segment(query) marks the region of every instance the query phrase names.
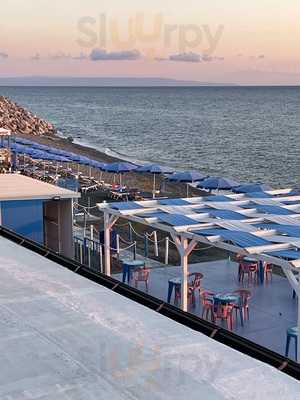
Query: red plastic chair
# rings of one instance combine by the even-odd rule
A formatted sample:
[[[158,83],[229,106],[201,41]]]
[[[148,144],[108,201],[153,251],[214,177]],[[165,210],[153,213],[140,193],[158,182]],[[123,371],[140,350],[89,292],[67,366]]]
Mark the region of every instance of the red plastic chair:
[[[133,273],[133,278],[135,286],[135,288],[138,288],[138,282],[145,282],[146,292],[148,292],[149,279],[150,273],[150,269],[148,268],[137,268]]]
[[[201,273],[190,273],[188,276],[188,301],[193,305],[191,306],[195,307],[195,292],[198,288],[200,291],[201,281],[202,277],[203,279],[203,274]],[[181,288],[182,287],[178,286],[175,289],[175,296],[174,305],[178,305],[181,299]]]
[[[189,279],[188,296],[191,301],[192,304],[194,308],[195,306],[195,294],[196,290],[199,290],[200,293],[201,279],[203,278],[203,274],[201,273],[192,273],[190,274],[189,275]]]
[[[236,319],[237,317],[237,313],[240,308],[242,309],[243,315],[243,319],[246,320],[246,319],[249,320],[249,301],[251,297],[251,293],[249,290],[245,289],[238,289],[233,292],[233,293],[239,295],[240,299],[240,304],[234,304],[234,308],[236,312]]]
[[[267,263],[265,263],[264,268],[265,281],[268,282],[269,282],[269,277],[272,282],[272,280],[273,264]]]
[[[239,280],[242,284],[244,282],[244,278],[246,274],[248,278],[248,284],[253,282],[258,279],[258,265],[249,263],[241,262],[239,265]]]
[[[228,330],[232,331],[233,327],[233,313],[234,305],[232,304],[225,304],[219,303],[216,307],[214,311],[214,321],[216,321],[219,319],[223,321],[226,321],[227,327]]]
[[[213,299],[214,293],[212,292],[207,291],[204,289],[200,289],[200,300],[202,308],[202,318],[209,319],[209,314],[210,316],[210,320],[213,322],[215,322],[214,313],[214,303]]]

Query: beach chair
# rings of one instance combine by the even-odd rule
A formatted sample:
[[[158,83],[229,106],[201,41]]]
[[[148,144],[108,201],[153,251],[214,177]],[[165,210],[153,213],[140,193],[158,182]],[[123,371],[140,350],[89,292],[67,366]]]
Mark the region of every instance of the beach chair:
[[[245,289],[238,289],[234,291],[233,294],[237,294],[240,298],[240,303],[238,304],[234,304],[234,308],[236,312],[236,317],[237,319],[237,314],[240,308],[241,310],[242,308],[243,318],[244,320],[247,319],[249,320],[249,301],[251,297],[251,293],[249,290]]]
[[[140,282],[144,282],[147,294],[148,292],[149,283],[150,269],[145,267],[144,267],[142,268],[138,268],[134,270],[133,275],[134,285],[135,283],[135,288],[138,288],[138,283]]]
[[[206,290],[204,289],[200,289],[200,301],[202,308],[202,318],[208,319],[210,315],[210,319],[213,323],[215,321],[214,316],[214,303],[213,299],[214,293]]]

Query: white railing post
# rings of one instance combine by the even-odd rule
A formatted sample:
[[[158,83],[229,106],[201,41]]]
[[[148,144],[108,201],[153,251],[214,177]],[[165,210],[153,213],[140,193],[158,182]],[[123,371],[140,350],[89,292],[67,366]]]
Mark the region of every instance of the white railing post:
[[[118,233],[116,236],[116,250],[118,257],[120,253],[120,237]]]
[[[154,240],[154,246],[155,256],[158,257],[158,245],[157,236],[157,232],[155,231],[153,232]]]
[[[81,243],[79,243],[79,247],[80,259],[80,263],[83,264],[83,244]]]
[[[166,237],[165,244],[165,265],[168,265],[169,261],[169,237]]]
[[[187,252],[188,242],[186,238],[182,238],[181,241],[181,246],[182,250],[181,257],[182,277],[181,294],[181,306],[183,311],[187,311],[188,307],[188,257]]]
[[[91,241],[88,241],[87,245],[88,244],[87,248],[88,246],[88,266],[90,269],[91,265]]]
[[[102,254],[103,248],[101,244],[99,245],[100,247],[100,255],[99,253],[100,257],[100,272],[103,273],[103,252]]]
[[[94,236],[94,226],[92,225],[90,225],[90,238],[93,242]]]
[[[111,230],[110,223],[110,216],[106,211],[104,214],[104,240],[105,260],[105,274],[109,276],[111,275],[111,267],[110,248],[110,228]]]

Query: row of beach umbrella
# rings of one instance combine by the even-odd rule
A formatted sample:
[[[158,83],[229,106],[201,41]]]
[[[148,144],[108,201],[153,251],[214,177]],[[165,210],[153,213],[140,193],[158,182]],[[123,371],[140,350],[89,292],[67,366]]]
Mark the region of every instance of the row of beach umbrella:
[[[268,185],[257,183],[250,183],[242,184],[231,179],[217,176],[210,177],[202,174],[197,171],[190,171],[176,172],[171,168],[157,164],[139,165],[127,162],[102,163],[84,156],[38,143],[27,139],[16,137],[15,142],[10,145],[11,150],[17,154],[22,154],[27,155],[34,159],[46,160],[60,162],[74,162],[107,172],[120,175],[120,185],[122,174],[134,171],[138,173],[148,173],[153,175],[153,195],[155,194],[156,188],[156,175],[166,175],[168,181],[186,183],[187,187],[187,198],[188,196],[189,184],[196,184],[197,188],[208,190],[230,190],[236,193],[246,193],[263,192],[272,189]],[[5,142],[1,145],[6,146]]]

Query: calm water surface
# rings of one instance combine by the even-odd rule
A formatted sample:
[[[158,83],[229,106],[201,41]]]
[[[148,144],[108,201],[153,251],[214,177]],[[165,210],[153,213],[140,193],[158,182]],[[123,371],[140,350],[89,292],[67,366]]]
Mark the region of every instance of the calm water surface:
[[[55,88],[22,87],[18,88],[0,88],[0,94],[8,96],[40,116],[54,123],[62,134],[75,137],[82,142],[102,150],[108,148],[136,159],[163,163],[179,169],[195,169],[211,174],[216,174],[235,178],[241,181],[259,181],[272,183],[276,186],[300,186],[300,88],[284,87],[244,87],[155,88]]]

